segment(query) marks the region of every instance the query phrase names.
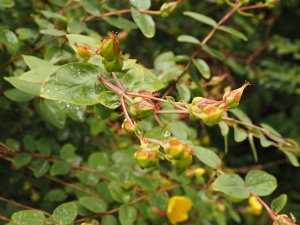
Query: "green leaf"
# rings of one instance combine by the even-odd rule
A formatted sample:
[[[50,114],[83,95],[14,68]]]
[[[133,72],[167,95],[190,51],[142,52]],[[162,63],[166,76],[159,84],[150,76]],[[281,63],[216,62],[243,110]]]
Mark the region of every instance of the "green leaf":
[[[178,92],[180,100],[183,100],[187,102],[190,100],[191,96],[191,92],[190,90],[185,83],[180,83],[182,82],[176,84],[176,88]]]
[[[64,162],[59,160],[60,161],[57,161],[53,164],[51,168],[50,173],[51,176],[62,175],[68,174],[70,170],[69,166]]]
[[[227,136],[229,133],[229,127],[225,122],[221,121],[218,125],[219,125],[221,132],[222,136]]]
[[[247,132],[240,128],[236,125],[233,126],[234,130],[234,140],[237,142],[242,142],[247,139],[248,135]]]
[[[101,221],[101,225],[118,225],[118,221],[117,220],[114,216],[110,215],[106,215],[104,216],[103,216]]]
[[[275,177],[271,175],[266,172],[259,170],[253,170],[249,172],[248,172],[246,176],[245,181],[248,190],[259,196],[265,196],[269,195],[275,190],[277,186],[277,182]]]
[[[12,221],[16,223],[18,225],[43,225],[44,223],[45,217],[43,213],[37,210],[23,210],[18,212],[17,212],[12,215]]]
[[[88,12],[95,16],[101,16],[100,7],[101,9],[100,2],[97,0],[80,0],[81,4],[82,4],[84,9]]]
[[[229,152],[228,151],[228,141],[229,127],[225,122],[221,121],[218,125],[219,125],[221,132],[221,133],[224,138],[224,143],[225,153]]]
[[[122,225],[133,225],[133,224],[136,219],[137,214],[137,210],[132,206],[124,205],[123,203],[119,209],[118,217],[121,224]]]
[[[151,6],[151,0],[130,0],[131,5],[139,9],[143,9],[145,10],[150,8]]]
[[[12,162],[15,167],[20,168],[25,166],[29,164],[32,159],[32,156],[28,153],[24,152],[22,153],[21,153],[15,156]]]
[[[296,156],[292,153],[287,151],[283,151],[283,152],[286,156],[291,164],[296,167],[299,167],[300,166],[297,156]]]
[[[255,162],[259,161],[258,160],[257,152],[254,141],[253,136],[253,134],[251,133],[249,133],[248,136],[249,143],[252,151]]]
[[[251,195],[250,194],[246,189],[244,180],[238,175],[236,174],[222,174],[216,179],[213,185],[214,189],[218,191],[220,191],[232,197],[243,199],[247,198]]]
[[[66,31],[60,30],[53,28],[49,28],[47,29],[42,29],[41,28],[40,33],[49,35],[54,36],[62,36],[66,35]]]
[[[187,11],[183,13],[183,14],[192,18],[198,21],[211,26],[213,27],[217,24],[216,21],[205,15],[198,13]]]
[[[270,132],[269,135],[269,137],[270,135],[272,139],[281,143],[284,143],[285,142],[284,138],[282,138],[281,134],[277,132],[274,128],[267,124],[263,123],[259,124],[266,130]]]
[[[143,68],[144,72],[144,80],[143,84],[138,87],[135,91],[138,91],[145,90],[149,92],[153,92],[157,91],[162,88],[165,87],[165,84],[159,79],[149,70],[145,68]]]
[[[60,150],[60,158],[64,160],[66,162],[72,162],[76,160],[75,149],[75,147],[71,144],[68,143],[64,145],[63,146]]]
[[[124,203],[128,203],[130,199],[130,193],[126,192],[125,191],[119,184],[113,181],[113,182],[110,183],[108,189],[112,198],[117,202]]]
[[[177,41],[181,42],[185,42],[195,44],[201,44],[201,42],[196,38],[192,36],[188,35],[180,35],[177,39]]]
[[[107,108],[114,109],[118,108],[121,104],[120,96],[115,92],[113,91],[105,91],[99,94],[97,101]]]
[[[241,110],[236,108],[235,109],[231,109],[230,112],[232,113],[241,121],[248,124],[252,124],[252,123],[251,119]]]
[[[19,42],[17,37],[15,33],[10,30],[6,29],[3,29],[3,26],[0,30],[0,43],[4,44],[7,48],[13,52],[15,52],[19,47]]]
[[[209,79],[211,76],[210,68],[209,67],[205,61],[201,59],[192,59],[193,62],[196,67],[201,74],[205,79]]]
[[[141,65],[135,64],[135,65],[131,67],[129,71],[123,76],[122,81],[123,85],[126,90],[134,92],[139,89],[140,85],[142,85],[144,81],[144,69]]]
[[[170,124],[170,128],[172,135],[180,140],[186,140],[188,137],[188,131],[189,127],[184,122],[180,121],[174,121]]]
[[[60,67],[51,65],[49,66],[41,66],[40,68],[34,69],[33,69],[22,74],[19,78],[22,80],[23,80],[34,83],[43,83],[50,75],[56,71],[56,70]]]
[[[233,36],[234,36],[245,41],[248,41],[248,38],[242,33],[233,28],[226,26],[222,25],[224,26],[220,26],[218,29],[230,34]]]
[[[129,30],[136,29],[137,27],[137,25],[129,20],[122,17],[116,17],[111,16],[107,17],[102,18],[109,24],[120,29]]]
[[[39,90],[40,92],[41,85],[37,83],[33,83],[19,79],[18,77],[5,77],[3,78],[15,87],[15,88],[19,89],[19,90],[32,95],[37,96],[39,95]]]
[[[44,119],[45,120],[54,126],[61,129],[65,126],[66,116],[66,115],[62,109],[60,107],[58,102],[51,100],[46,99],[44,100],[40,100],[39,103],[39,110],[41,115]]]
[[[76,121],[83,122],[85,119],[86,106],[75,105],[73,104],[62,102],[58,102],[60,106],[60,107],[64,113],[72,119]]]
[[[89,168],[95,169],[96,170],[100,172],[101,172],[105,171],[110,164],[110,161],[108,155],[104,153],[103,153],[98,152],[90,154],[90,155],[88,159],[88,164]]]
[[[9,99],[12,101],[19,102],[26,102],[32,100],[35,96],[24,92],[14,88],[15,89],[11,89],[4,92],[4,95]]]
[[[0,3],[0,8],[9,8],[14,7],[15,3],[14,0],[1,0]]]
[[[195,155],[201,162],[210,167],[216,169],[219,165],[220,167],[221,161],[217,155],[217,154],[210,150],[206,148],[199,146],[194,146],[195,152],[196,150]]]
[[[43,176],[49,171],[50,167],[50,165],[48,161],[44,159],[39,159],[33,163],[33,168],[34,176],[38,178]]]
[[[37,69],[41,67],[49,67],[53,66],[50,62],[43,60],[34,56],[26,55],[22,55],[23,58],[26,63],[29,67],[29,68],[33,70],[33,69]]]
[[[77,46],[81,46],[85,44],[86,44],[90,47],[91,51],[95,52],[101,46],[101,42],[97,39],[92,37],[87,36],[78,34],[70,34],[66,35],[67,38],[71,47],[72,47],[75,52],[77,52],[77,48],[75,44],[76,43],[79,45]]]
[[[39,152],[45,156],[49,156],[51,153],[51,146],[49,142],[46,138],[40,138],[37,142],[37,148]]]
[[[60,14],[52,12],[53,11],[42,10],[40,11],[43,15],[44,16],[49,19],[56,19],[64,21],[66,21],[66,17]]]
[[[101,92],[105,90],[104,85],[98,80],[98,76],[101,76],[99,69],[95,66],[90,64],[84,63],[71,63],[60,67],[59,69],[46,80],[41,89],[41,96],[45,98],[71,103],[77,105],[92,105],[97,103],[98,96]]]
[[[259,132],[259,138],[261,146],[265,148],[272,146],[273,142],[268,140],[262,132]]]
[[[73,222],[75,219],[77,215],[77,207],[75,203],[73,202],[68,202],[70,203],[65,203],[59,206],[53,211],[53,215],[52,216],[55,221],[61,225],[67,225]]]
[[[79,34],[85,31],[87,32],[88,31],[88,27],[87,27],[86,23],[80,21],[75,18],[72,18],[71,20],[70,18],[67,28],[68,33],[77,34]]]
[[[282,194],[276,198],[272,201],[271,206],[272,210],[276,212],[277,213],[279,213],[285,206],[287,202],[288,197],[287,196],[286,194]]]
[[[107,203],[100,199],[96,199],[95,197],[83,197],[79,199],[80,204],[84,206],[86,208],[92,212],[97,213],[104,213],[107,209]]]
[[[63,190],[59,189],[53,189],[49,191],[46,195],[44,199],[46,200],[44,201],[57,202],[61,202],[65,200],[68,196]]]
[[[155,33],[155,23],[152,17],[151,16],[144,13],[142,13],[138,12],[135,8],[131,7],[131,14],[134,21],[137,25],[146,38],[150,38],[154,37]]]

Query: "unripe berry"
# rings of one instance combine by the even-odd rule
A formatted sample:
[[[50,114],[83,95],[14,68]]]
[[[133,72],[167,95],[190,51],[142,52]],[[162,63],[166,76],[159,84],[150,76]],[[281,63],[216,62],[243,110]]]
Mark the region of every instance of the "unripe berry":
[[[76,41],[74,44],[76,46],[77,50],[77,57],[81,59],[86,61],[90,59],[88,58],[90,58],[92,54],[90,48],[91,47],[87,44],[84,44],[80,46],[79,46]]]
[[[171,161],[173,166],[179,169],[185,169],[191,165],[192,163],[192,158],[193,152],[191,150],[187,149],[183,152],[183,154],[182,158],[177,160],[173,160]]]
[[[223,97],[223,99],[224,103],[219,107],[223,107],[236,108],[238,106],[242,95],[245,88],[251,84],[248,82],[246,82],[243,86],[239,88],[225,93]]]
[[[135,123],[133,122],[134,123],[133,126],[129,123],[130,122],[125,119],[121,126],[126,132],[130,133],[134,133],[135,131]]]
[[[153,114],[155,109],[155,106],[152,100],[148,99],[144,99],[140,97],[136,97],[136,99],[135,97],[131,106],[130,105],[129,113],[135,118],[140,120],[143,119],[147,118]]]
[[[181,159],[183,156],[184,151],[188,148],[187,144],[183,144],[183,143],[176,139],[171,139],[173,140],[169,141],[165,148],[165,153],[166,153],[168,158],[171,159]]]
[[[157,150],[154,150],[141,147],[135,153],[134,157],[137,162],[141,168],[147,168],[156,166],[159,162],[159,154]]]
[[[213,107],[207,106],[209,107],[206,107],[201,115],[201,118],[204,123],[208,126],[212,126],[219,123],[221,120],[223,114],[226,110],[223,108]]]
[[[121,54],[121,50],[119,42],[117,38],[116,34],[113,33],[112,37],[108,38],[105,38],[102,43],[100,50],[100,54],[105,60],[110,62],[116,60],[114,59],[120,58]]]
[[[164,3],[160,8],[160,15],[163,17],[167,17],[171,15],[171,14],[175,9],[178,3],[176,2],[167,2],[169,3]]]

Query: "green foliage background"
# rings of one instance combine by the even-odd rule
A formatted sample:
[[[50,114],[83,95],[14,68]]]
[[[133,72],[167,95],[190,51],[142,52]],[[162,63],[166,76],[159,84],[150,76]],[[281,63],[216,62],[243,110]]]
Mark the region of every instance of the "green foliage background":
[[[156,27],[153,38],[147,38],[137,27],[129,12],[118,16],[103,16],[105,13],[130,8],[130,1],[109,0],[105,1],[27,0],[0,0],[0,139],[1,143],[0,160],[0,196],[51,213],[57,207],[65,202],[76,201],[79,218],[101,213],[124,204],[122,210],[130,224],[134,222],[137,209],[140,218],[135,224],[168,224],[167,219],[158,217],[150,208],[156,207],[165,212],[168,196],[163,193],[155,195],[155,191],[169,185],[184,184],[183,188],[171,190],[168,195],[188,195],[192,199],[196,209],[191,214],[191,219],[185,224],[231,224],[238,223],[236,216],[221,213],[218,204],[210,205],[208,200],[215,201],[219,199],[208,192],[191,188],[190,184],[201,186],[207,182],[209,176],[197,180],[188,178],[182,173],[176,173],[166,161],[159,168],[143,171],[137,167],[133,155],[139,144],[134,137],[126,135],[120,128],[123,120],[120,110],[111,110],[100,105],[84,107],[49,101],[36,96],[33,85],[25,94],[18,84],[13,86],[9,80],[17,77],[29,70],[24,55],[32,55],[56,65],[79,61],[65,36],[67,33],[81,34],[100,39],[114,31],[118,31],[123,53],[148,68],[153,69],[155,75],[164,82],[163,93],[183,71],[183,66],[194,52],[210,66],[212,78],[204,79],[195,66],[191,66],[171,93],[176,100],[183,99],[190,101],[195,95],[218,99],[226,86],[239,87],[246,80],[252,84],[244,93],[240,107],[255,124],[267,123],[282,135],[299,143],[300,125],[300,38],[299,24],[300,18],[300,2],[296,0],[282,0],[276,7],[251,10],[253,15],[234,14],[225,24],[243,33],[248,41],[218,30],[207,45],[216,53],[210,54],[195,45],[177,40],[180,35],[189,35],[202,40],[213,28],[182,14],[186,11],[198,12],[219,21],[231,8],[221,0],[197,0],[183,1],[168,18],[153,15]],[[248,142],[236,143],[231,129],[228,139],[228,153],[224,154],[224,139],[218,127],[206,128],[200,123],[187,120],[183,123],[175,120],[175,116],[166,116],[162,121],[169,121],[173,135],[211,149],[225,161],[224,167],[229,170],[235,168],[242,174],[252,168],[265,170],[277,178],[278,188],[271,196],[264,199],[268,202],[283,193],[287,193],[289,198],[284,213],[292,212],[296,218],[300,218],[299,169],[290,164],[283,154],[274,147],[264,148],[255,140],[259,160],[255,163]],[[258,217],[245,213],[240,215],[241,224],[270,224],[267,212]],[[142,126],[150,137],[159,137],[162,131],[152,118],[142,122]],[[23,208],[0,200],[0,215],[10,218],[12,214]],[[149,199],[135,203],[132,209],[124,205],[138,197],[139,193],[149,194]],[[98,217],[104,224],[117,224],[118,215]],[[151,10],[158,10],[164,1],[152,0]],[[228,197],[220,202],[229,210],[231,204]],[[237,208],[247,206],[247,201],[232,204]],[[171,66],[163,65],[163,61],[171,58]],[[210,168],[196,161],[195,165],[204,167],[211,173]],[[49,73],[48,66],[38,63],[32,67],[45,67]],[[69,224],[73,222],[72,218],[60,224]],[[16,151],[10,154],[3,153],[8,149]],[[68,212],[72,213],[72,206],[68,205]],[[84,171],[80,166],[91,169]],[[253,5],[259,1],[249,1]]]

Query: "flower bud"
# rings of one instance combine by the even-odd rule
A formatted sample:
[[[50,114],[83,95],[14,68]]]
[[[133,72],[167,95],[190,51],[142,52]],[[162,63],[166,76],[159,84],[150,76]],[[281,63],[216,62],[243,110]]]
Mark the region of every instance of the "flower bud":
[[[105,38],[102,43],[100,50],[100,54],[105,60],[109,61],[113,61],[118,58],[120,58],[121,54],[121,50],[119,42],[117,38],[116,34],[113,33],[113,36],[109,38]]]
[[[201,118],[204,123],[208,126],[212,126],[219,123],[221,120],[222,116],[225,111],[225,109],[224,108],[212,107],[206,107],[201,115]]]
[[[171,161],[173,166],[179,169],[185,169],[189,166],[190,166],[192,162],[192,158],[193,152],[191,150],[187,149],[185,149],[183,153],[183,155],[180,159],[176,160],[173,160]]]
[[[108,61],[105,59],[103,59],[103,63],[105,67],[108,72],[118,72],[122,71],[123,65],[123,57],[119,57],[112,61]]]
[[[225,93],[223,97],[223,99],[224,103],[219,107],[226,107],[226,106],[230,108],[236,108],[239,104],[241,97],[245,88],[251,84],[248,82],[246,82],[243,86],[239,88]]]
[[[157,150],[146,149],[142,147],[135,152],[135,153],[134,157],[137,162],[141,168],[147,168],[156,166],[159,162],[159,154]]]
[[[171,2],[167,3],[164,3],[160,8],[160,14],[162,17],[166,17],[170,16],[173,11],[174,11],[177,6],[178,3],[176,2]]]
[[[273,225],[296,225],[294,221],[291,219],[285,214],[281,214],[276,217],[276,222],[273,223]]]
[[[74,44],[77,49],[77,57],[81,59],[86,61],[90,59],[88,58],[90,58],[92,54],[90,48],[91,47],[87,44],[84,44],[80,46],[79,46],[76,41]]]
[[[127,133],[134,133],[135,131],[135,124],[133,121],[134,125],[133,123],[134,126],[133,126],[129,123],[130,122],[125,119],[122,124],[121,126],[123,130],[124,129]]]
[[[148,99],[144,99],[140,97],[137,97],[133,99],[133,102],[131,106],[130,107],[129,111],[132,116],[137,119],[143,119],[147,118],[152,115],[155,109],[155,106],[152,100]]]
[[[187,148],[188,147],[187,144],[184,144],[175,138],[170,141],[169,142],[165,148],[165,153],[166,153],[168,158],[171,159],[181,159],[183,156],[184,152]]]

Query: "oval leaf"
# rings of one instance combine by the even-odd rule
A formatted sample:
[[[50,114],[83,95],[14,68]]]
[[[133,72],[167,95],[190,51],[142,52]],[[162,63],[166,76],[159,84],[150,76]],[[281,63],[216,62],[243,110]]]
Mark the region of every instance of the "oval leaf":
[[[155,24],[153,18],[149,15],[142,13],[138,12],[135,8],[131,7],[131,14],[134,21],[137,25],[146,38],[150,38],[154,37],[155,33]]]
[[[274,176],[269,174],[266,172],[259,170],[253,170],[249,172],[248,172],[246,176],[245,181],[248,190],[259,196],[265,196],[269,195],[275,190],[277,186],[277,182],[275,177]]]

